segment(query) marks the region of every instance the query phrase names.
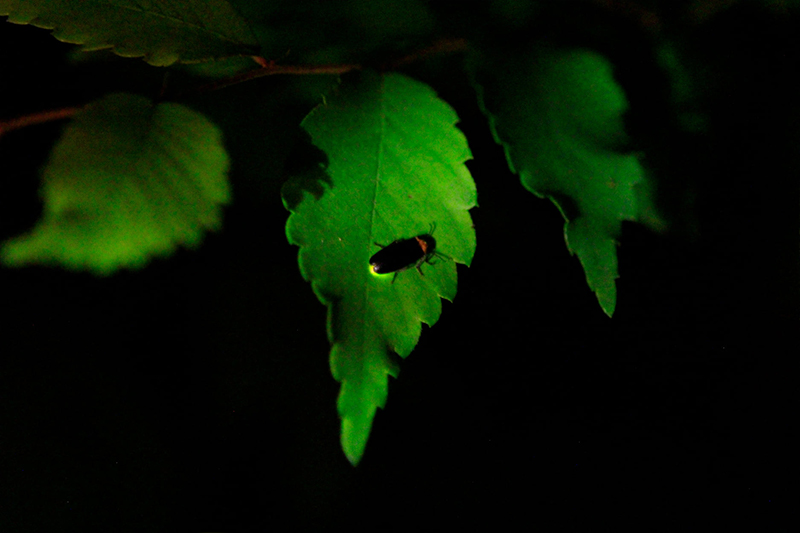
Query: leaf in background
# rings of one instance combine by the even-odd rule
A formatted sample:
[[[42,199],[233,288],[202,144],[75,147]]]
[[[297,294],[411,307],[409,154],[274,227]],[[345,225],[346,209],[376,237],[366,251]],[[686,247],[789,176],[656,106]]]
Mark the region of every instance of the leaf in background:
[[[316,64],[358,63],[376,57],[392,58],[408,53],[410,44],[426,42],[435,30],[436,18],[429,0],[358,0],[336,1],[303,0],[230,0],[251,25],[262,47],[261,56],[280,59],[290,53],[293,63]]]
[[[76,115],[53,150],[43,174],[41,192],[45,204],[42,217],[30,234],[7,241],[2,248],[2,261],[10,267],[33,263],[54,263],[76,270],[85,269],[104,276],[121,267],[141,267],[153,256],[171,254],[179,244],[195,248],[201,241],[205,231],[218,229],[221,223],[221,208],[231,200],[227,178],[229,163],[218,129],[202,115],[184,106],[173,103],[153,104],[143,97],[129,94],[113,94],[89,105]]]
[[[177,62],[198,62],[233,56],[255,54],[259,45],[245,20],[224,0],[158,0],[152,1],[130,0],[0,0],[0,15],[8,15],[8,21],[17,24],[31,24],[38,27],[53,30],[53,35],[61,41],[82,45],[86,51],[110,48],[123,57],[143,57],[147,62],[156,66],[165,66]]]
[[[615,280],[618,276],[616,246],[622,220],[636,220],[639,214],[636,185],[644,180],[644,172],[636,156],[623,150],[627,143],[622,117],[628,106],[624,93],[613,77],[610,63],[600,55],[588,50],[552,50],[538,48],[523,54],[506,54],[485,62],[478,70],[479,91],[483,97],[482,106],[489,117],[497,143],[503,144],[511,170],[518,173],[524,186],[537,195],[550,197],[566,218],[565,236],[570,252],[578,255],[590,286],[606,314],[612,316],[616,303]]]
[[[291,243],[300,246],[299,264],[303,277],[310,282],[317,297],[328,306],[328,333],[332,346],[330,359],[333,376],[342,383],[337,406],[342,422],[341,445],[350,462],[356,465],[363,454],[376,408],[385,406],[389,375],[398,375],[393,353],[405,357],[414,349],[421,332],[421,321],[433,326],[441,312],[441,298],[454,299],[457,279],[455,262],[469,265],[475,250],[475,236],[468,210],[476,204],[476,187],[464,163],[471,155],[464,136],[455,126],[457,114],[426,85],[397,74],[385,75],[365,72],[349,78],[302,122],[316,146],[327,154],[330,184],[319,199],[308,193],[300,203],[286,206],[293,212],[287,223],[287,237]],[[369,258],[380,249],[374,243],[388,244],[393,241],[426,233],[435,222],[437,249],[453,259],[437,258],[434,265],[423,264],[424,277],[412,268],[400,273],[393,284],[391,274],[378,276],[370,271]]]

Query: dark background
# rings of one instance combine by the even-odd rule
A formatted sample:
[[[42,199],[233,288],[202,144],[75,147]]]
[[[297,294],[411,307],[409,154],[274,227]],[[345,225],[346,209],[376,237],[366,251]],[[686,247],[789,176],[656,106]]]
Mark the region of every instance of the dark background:
[[[476,160],[468,164],[478,185],[480,207],[473,210],[479,246],[471,269],[459,267],[459,295],[403,364],[399,380],[391,380],[387,409],[378,413],[365,456],[356,469],[340,453],[335,402],[338,386],[329,374],[324,310],[298,272],[295,249],[286,243],[278,167],[287,147],[266,136],[262,115],[235,106],[249,95],[290,92],[291,82],[272,80],[229,89],[224,102],[196,102],[222,125],[233,157],[234,204],[226,211],[224,231],[210,236],[200,250],[153,262],[147,269],[100,278],[41,267],[0,271],[2,317],[0,351],[0,531],[232,531],[305,530],[401,531],[410,527],[507,530],[522,525],[542,531],[600,530],[705,531],[747,525],[759,531],[788,531],[789,485],[796,480],[796,379],[798,300],[798,133],[796,17],[738,8],[682,36],[700,79],[698,104],[709,125],[703,133],[686,133],[672,123],[663,84],[636,32],[617,32],[598,46],[614,57],[633,106],[631,121],[650,145],[662,187],[678,199],[676,231],[660,236],[634,224],[622,227],[617,314],[607,319],[588,289],[578,261],[566,253],[560,216],[552,205],[527,194],[508,171],[455,61],[420,70],[458,111]],[[146,92],[161,84],[161,71],[144,66],[69,67],[64,56],[71,49],[36,29],[0,24],[2,118],[88,101],[117,88]],[[48,123],[0,138],[0,238],[24,232],[38,217],[37,174],[62,126]],[[306,110],[299,104],[281,117],[289,129]]]

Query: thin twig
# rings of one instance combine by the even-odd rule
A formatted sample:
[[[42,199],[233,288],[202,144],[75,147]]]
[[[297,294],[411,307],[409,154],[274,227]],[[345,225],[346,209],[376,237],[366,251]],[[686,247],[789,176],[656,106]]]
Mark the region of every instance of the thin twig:
[[[267,60],[261,57],[253,56],[254,61],[259,64],[261,68],[244,72],[225,79],[216,81],[191,89],[179,93],[170,97],[172,100],[191,95],[203,94],[262,77],[274,75],[338,75],[357,70],[361,70],[363,66],[358,64],[310,65],[279,65],[274,61]],[[458,38],[456,39],[442,39],[420,50],[415,51],[394,61],[391,61],[379,69],[384,71],[393,70],[405,65],[428,58],[432,56],[463,51],[468,47],[465,39]]]
[[[459,38],[440,39],[426,47],[411,53],[394,61],[390,61],[382,70],[393,70],[408,64],[427,59],[429,57],[458,52],[466,51],[468,47],[467,39]]]
[[[277,75],[339,75],[364,68],[358,64],[308,65],[280,65],[260,57],[252,57],[262,67],[235,75],[229,78],[215,81],[171,95],[162,88],[157,101],[165,99],[174,100],[184,97],[202,94],[266,76]],[[380,70],[390,70],[437,55],[463,51],[467,49],[467,41],[463,39],[442,39],[422,49],[413,52],[394,61],[387,62]],[[81,109],[80,107],[68,107],[60,109],[36,113],[0,122],[0,136],[10,131],[33,125],[69,118]]]
[[[273,62],[268,61],[264,63],[258,62],[265,65],[261,68],[244,72],[228,78],[208,83],[195,88],[184,91],[169,97],[170,100],[207,93],[248,81],[266,76],[277,75],[338,75],[355,70],[359,70],[362,66],[355,64],[325,65],[278,65]]]
[[[0,136],[11,131],[33,125],[70,118],[82,108],[79,107],[68,107],[54,110],[39,112],[8,120],[0,121]]]

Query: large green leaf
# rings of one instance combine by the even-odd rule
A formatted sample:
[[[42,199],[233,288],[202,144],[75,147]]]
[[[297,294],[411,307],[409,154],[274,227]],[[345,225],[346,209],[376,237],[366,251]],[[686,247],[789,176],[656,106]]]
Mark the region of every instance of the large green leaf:
[[[143,57],[149,63],[160,67],[177,62],[196,62],[238,55],[253,54],[258,50],[258,43],[246,22],[226,0],[0,0],[0,15],[8,15],[9,23],[28,24],[52,30],[55,37],[62,41],[82,45],[85,50],[112,48],[115,53],[127,57]]]
[[[222,204],[228,203],[230,196],[227,174],[229,161],[218,129],[202,115],[184,106],[173,103],[153,104],[143,97],[127,94],[113,94],[89,105],[76,115],[53,150],[42,177],[43,215],[31,233],[4,243],[1,258],[6,265],[17,266],[32,263],[55,263],[69,268],[107,274],[121,267],[141,267],[153,256],[171,254],[179,244],[194,248],[200,243],[206,230],[220,227]]]
[[[345,79],[333,94],[302,122],[315,144],[327,154],[329,187],[312,189],[300,203],[286,204],[292,212],[287,224],[288,241],[300,246],[299,263],[303,277],[311,282],[315,293],[328,307],[331,370],[335,378],[342,383],[337,407],[342,421],[341,445],[348,459],[355,465],[363,454],[376,408],[385,406],[389,375],[398,375],[393,353],[405,357],[413,350],[421,332],[421,323],[435,324],[441,312],[441,298],[453,299],[456,293],[456,262],[470,264],[475,248],[475,236],[468,210],[476,204],[476,189],[464,162],[471,157],[465,138],[455,126],[458,117],[428,86],[397,74],[384,75],[366,72]],[[369,258],[380,249],[375,243],[387,244],[395,240],[426,233],[434,223],[438,250],[447,255],[422,266],[423,276],[412,268],[399,274],[394,283],[392,274],[377,276],[370,271]]]
[[[622,117],[627,108],[626,96],[614,79],[610,63],[599,54],[586,50],[557,50],[534,48],[520,53],[500,54],[484,60],[477,73],[483,100],[481,104],[489,116],[496,140],[504,146],[510,167],[519,174],[523,185],[536,195],[549,197],[559,208],[566,219],[565,236],[569,250],[580,259],[590,286],[604,311],[611,317],[616,304],[615,280],[618,276],[616,246],[622,220],[636,220],[641,210],[636,196],[649,189],[637,190],[636,186],[646,178],[637,156],[623,150],[627,142]]]

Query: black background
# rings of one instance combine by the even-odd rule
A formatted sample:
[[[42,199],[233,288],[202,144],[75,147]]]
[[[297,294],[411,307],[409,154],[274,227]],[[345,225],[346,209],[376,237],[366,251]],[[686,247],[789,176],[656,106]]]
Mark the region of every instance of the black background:
[[[663,237],[626,223],[621,238],[617,313],[607,319],[586,286],[580,264],[565,251],[561,217],[553,206],[526,193],[511,174],[458,74],[444,71],[436,89],[457,108],[476,159],[469,164],[478,185],[480,207],[473,210],[479,246],[471,269],[459,267],[459,295],[403,364],[399,380],[391,380],[387,409],[378,412],[365,456],[357,468],[350,467],[339,448],[335,400],[338,388],[328,369],[324,310],[298,272],[295,249],[286,243],[278,180],[253,195],[236,162],[237,136],[252,136],[253,124],[226,133],[234,156],[234,203],[226,212],[224,229],[196,252],[183,251],[140,272],[123,272],[105,279],[40,267],[0,271],[2,326],[0,369],[0,531],[225,531],[314,530],[392,531],[415,527],[506,530],[521,524],[543,531],[601,530],[706,531],[750,523],[760,531],[786,531],[790,480],[797,479],[795,430],[798,287],[798,179],[795,19],[738,9],[687,38],[706,77],[702,103],[710,128],[694,137],[670,128],[655,78],[627,85],[635,119],[653,126],[643,136],[661,145],[662,180],[694,195],[692,226]],[[157,87],[160,77],[68,71],[65,63],[47,64],[70,49],[37,29],[2,25],[2,118],[87,101],[115,88]],[[38,217],[37,172],[62,126],[48,123],[0,138],[0,229],[4,239],[26,230]],[[619,57],[620,79],[636,79],[638,47]]]

